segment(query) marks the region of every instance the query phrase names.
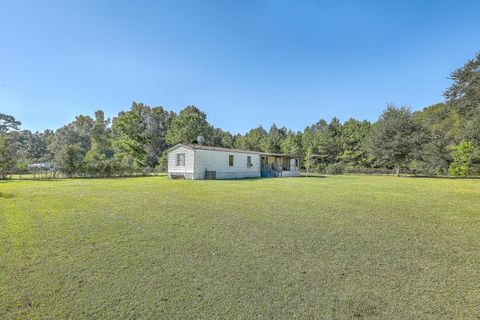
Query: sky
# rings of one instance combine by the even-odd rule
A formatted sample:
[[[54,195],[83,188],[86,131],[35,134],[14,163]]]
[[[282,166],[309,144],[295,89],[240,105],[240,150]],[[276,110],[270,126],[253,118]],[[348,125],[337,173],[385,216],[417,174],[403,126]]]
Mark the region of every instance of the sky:
[[[272,123],[299,131],[322,118],[329,120],[336,116],[342,121],[352,118],[374,121],[387,104],[409,105],[414,111],[443,100],[442,93],[450,85],[449,74],[480,51],[480,1],[306,1],[228,1],[88,1],[44,1],[0,0],[0,113],[12,114],[22,122],[22,128],[31,130],[56,129],[73,120],[77,114],[92,115],[96,109],[102,109],[110,119],[120,111],[129,109],[132,101],[142,102],[150,106],[160,106],[177,112],[188,105],[195,105],[205,112],[209,123],[233,133],[244,133],[259,124],[268,129]]]

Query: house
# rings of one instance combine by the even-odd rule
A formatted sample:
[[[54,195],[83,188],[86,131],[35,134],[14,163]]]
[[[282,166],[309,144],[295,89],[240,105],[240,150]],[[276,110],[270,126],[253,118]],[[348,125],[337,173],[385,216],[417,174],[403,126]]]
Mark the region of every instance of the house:
[[[294,156],[284,154],[268,153],[253,151],[213,147],[197,144],[179,144],[168,150],[168,175],[172,178],[181,178],[198,180],[209,179],[230,179],[245,178],[268,177],[295,177],[300,175],[299,168],[299,159]]]

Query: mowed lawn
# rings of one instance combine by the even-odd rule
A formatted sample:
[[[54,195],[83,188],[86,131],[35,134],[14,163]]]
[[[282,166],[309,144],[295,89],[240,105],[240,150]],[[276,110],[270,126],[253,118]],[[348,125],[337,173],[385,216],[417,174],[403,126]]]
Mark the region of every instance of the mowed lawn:
[[[480,180],[461,180],[359,176],[331,176],[322,178],[264,179],[229,181],[188,181],[170,180],[165,177],[0,182],[0,319],[93,319],[351,319],[452,319],[480,317]]]

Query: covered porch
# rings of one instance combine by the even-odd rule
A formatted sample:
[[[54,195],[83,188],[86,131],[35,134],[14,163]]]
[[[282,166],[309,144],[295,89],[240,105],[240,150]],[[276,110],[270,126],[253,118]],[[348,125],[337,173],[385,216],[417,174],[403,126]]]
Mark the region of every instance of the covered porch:
[[[282,154],[268,153],[261,153],[261,177],[282,177],[299,176],[299,159],[294,156]]]

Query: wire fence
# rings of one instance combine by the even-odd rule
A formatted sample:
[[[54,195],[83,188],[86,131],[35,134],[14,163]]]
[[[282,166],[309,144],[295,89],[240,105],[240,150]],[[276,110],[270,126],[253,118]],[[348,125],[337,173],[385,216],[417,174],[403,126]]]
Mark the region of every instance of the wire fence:
[[[127,173],[107,175],[95,175],[80,173],[69,174],[61,172],[56,171],[48,171],[44,172],[37,172],[15,173],[7,173],[3,179],[4,180],[40,180],[63,179],[71,179],[104,178],[111,178],[134,177],[161,176],[165,176],[168,174],[166,172],[132,173]]]

